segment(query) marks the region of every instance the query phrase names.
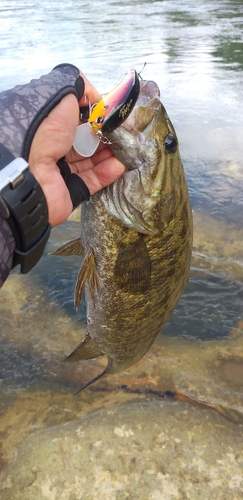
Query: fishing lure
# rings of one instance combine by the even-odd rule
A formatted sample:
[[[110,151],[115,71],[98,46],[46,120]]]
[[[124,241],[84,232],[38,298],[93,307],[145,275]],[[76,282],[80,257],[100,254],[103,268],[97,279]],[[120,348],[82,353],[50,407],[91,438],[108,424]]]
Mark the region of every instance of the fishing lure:
[[[123,79],[112,91],[102,98],[99,102],[93,109],[88,120],[90,122],[95,133],[101,132],[102,134],[111,132],[121,125],[129,115],[138,99],[140,86],[138,73],[132,69],[126,75]]]
[[[111,132],[121,125],[124,122],[131,112],[138,98],[140,87],[139,76],[136,70],[131,69],[125,76],[121,82],[110,92],[103,97],[91,110],[91,112],[87,122],[81,125],[77,128],[73,144],[74,149],[81,155],[87,157],[92,156],[96,150],[100,142],[101,141],[106,143],[110,141],[103,135]]]

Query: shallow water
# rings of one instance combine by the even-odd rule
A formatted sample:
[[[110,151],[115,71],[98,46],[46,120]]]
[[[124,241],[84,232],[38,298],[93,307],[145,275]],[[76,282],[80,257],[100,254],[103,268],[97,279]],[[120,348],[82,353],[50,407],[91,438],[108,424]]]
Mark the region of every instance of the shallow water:
[[[69,396],[82,384],[83,368],[64,365],[59,363],[81,339],[85,331],[85,306],[83,302],[78,315],[74,311],[72,298],[74,284],[80,263],[77,258],[59,259],[47,255],[47,251],[80,234],[77,222],[69,221],[54,230],[45,255],[35,269],[28,276],[19,276],[15,271],[1,292],[0,312],[1,332],[1,381],[2,430],[8,436],[4,445],[4,462],[9,460],[12,452],[20,441],[35,430],[53,424],[56,415],[59,424],[79,416],[81,404],[83,415],[100,407],[146,396],[146,389],[161,391],[176,390],[208,405],[219,396],[214,406],[233,420],[237,420],[242,405],[243,327],[242,309],[243,299],[243,222],[242,218],[243,164],[242,154],[243,106],[243,1],[189,0],[180,4],[175,0],[130,2],[111,0],[87,2],[79,0],[54,1],[1,1],[0,10],[2,23],[0,37],[1,90],[39,76],[61,62],[67,61],[78,65],[102,93],[110,90],[131,67],[140,71],[146,61],[142,74],[144,79],[155,79],[161,90],[161,98],[176,129],[179,138],[181,154],[186,173],[194,215],[194,246],[190,280],[187,288],[152,352],[134,368],[99,385],[100,392],[90,389],[73,403]],[[9,424],[25,393],[24,411],[28,412],[27,424],[19,417],[18,432]],[[84,370],[92,376],[98,365],[92,362]],[[113,392],[118,385],[126,386],[131,393]],[[211,395],[208,389],[208,380],[212,380]],[[36,399],[36,407],[28,402]],[[50,413],[46,412],[46,404],[50,405]]]

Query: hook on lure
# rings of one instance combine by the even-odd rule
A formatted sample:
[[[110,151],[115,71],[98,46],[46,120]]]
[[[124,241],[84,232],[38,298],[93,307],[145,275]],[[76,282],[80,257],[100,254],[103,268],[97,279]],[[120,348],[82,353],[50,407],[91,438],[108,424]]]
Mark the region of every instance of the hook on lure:
[[[140,84],[139,77],[141,76],[135,70],[131,69],[125,76],[121,82],[110,92],[103,97],[96,105],[92,107],[88,121],[77,128],[73,144],[74,149],[81,155],[87,157],[92,156],[96,150],[100,142],[109,143],[109,141],[103,134],[109,134],[124,122],[131,112],[139,96]]]

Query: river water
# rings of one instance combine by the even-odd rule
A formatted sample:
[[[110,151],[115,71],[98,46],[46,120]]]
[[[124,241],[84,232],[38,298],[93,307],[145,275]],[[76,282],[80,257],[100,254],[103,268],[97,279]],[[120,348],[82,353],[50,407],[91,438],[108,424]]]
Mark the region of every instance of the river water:
[[[199,350],[209,353],[201,365],[200,375],[209,376],[209,365],[213,366],[212,372],[217,373],[216,382],[227,389],[228,399],[231,390],[241,398],[243,389],[242,311],[243,299],[243,157],[243,0],[204,0],[179,2],[175,0],[149,1],[85,0],[41,0],[1,0],[0,61],[1,68],[0,91],[39,76],[61,62],[69,62],[79,66],[101,93],[111,90],[131,67],[142,72],[142,78],[155,80],[160,87],[162,100],[178,134],[182,159],[186,173],[194,216],[194,246],[190,280],[187,288],[156,345],[158,350],[166,344],[172,358],[183,351],[183,356],[200,357]],[[26,277],[13,274],[2,291],[1,316],[2,346],[1,351],[3,416],[17,394],[32,390],[55,391],[55,383],[61,391],[76,387],[78,377],[73,379],[71,371],[61,375],[57,366],[61,358],[80,341],[80,323],[85,329],[85,307],[83,303],[77,316],[73,309],[72,292],[80,262],[71,258],[63,261],[49,257],[46,253],[39,265]],[[76,222],[69,221],[53,231],[48,250],[73,237],[77,237],[79,228]],[[72,330],[72,335],[64,334],[65,329]],[[218,352],[218,358],[213,358],[213,352]],[[29,428],[24,435],[31,433]]]

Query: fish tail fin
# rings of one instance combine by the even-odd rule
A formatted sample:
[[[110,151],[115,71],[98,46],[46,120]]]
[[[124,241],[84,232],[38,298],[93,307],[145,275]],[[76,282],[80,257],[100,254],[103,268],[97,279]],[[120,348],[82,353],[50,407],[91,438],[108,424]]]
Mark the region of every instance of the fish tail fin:
[[[76,395],[95,382],[102,377],[107,373],[107,366],[102,372],[93,378],[89,380],[83,385],[81,387],[74,395],[73,393],[74,397]]]
[[[102,355],[98,348],[94,343],[92,339],[89,334],[86,334],[86,335],[82,342],[73,350],[69,356],[62,361],[65,362],[71,362],[81,360],[93,359],[98,357]]]

